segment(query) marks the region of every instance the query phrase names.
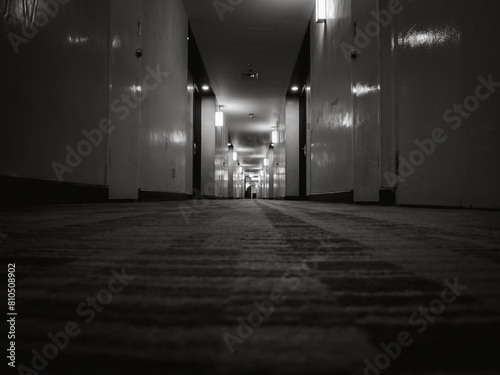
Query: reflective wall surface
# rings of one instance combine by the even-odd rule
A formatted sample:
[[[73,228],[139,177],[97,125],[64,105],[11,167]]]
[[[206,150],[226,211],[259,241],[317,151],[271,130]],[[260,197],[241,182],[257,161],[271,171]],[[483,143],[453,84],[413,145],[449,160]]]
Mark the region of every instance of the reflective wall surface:
[[[422,204],[482,207],[500,207],[500,176],[495,172],[498,168],[500,136],[499,129],[500,116],[497,108],[500,101],[500,93],[490,84],[484,84],[482,80],[500,82],[500,54],[496,41],[498,33],[496,22],[498,7],[494,1],[482,1],[472,4],[463,0],[436,2],[425,0],[408,6],[407,10],[398,15],[396,40],[398,65],[398,116],[400,165],[407,177],[398,186],[399,202],[405,204]]]
[[[142,34],[144,55],[142,59],[142,74],[151,76],[149,82],[153,87],[141,107],[141,123],[139,141],[139,187],[157,191],[186,193],[193,187],[185,185],[188,177],[192,175],[192,166],[188,165],[188,154],[192,155],[191,121],[187,117],[188,113],[186,97],[188,89],[187,59],[188,55],[188,20],[181,1],[144,0],[144,19],[142,25]]]
[[[286,197],[299,197],[299,162],[301,146],[299,143],[299,98],[287,97],[285,103],[286,131]]]
[[[100,122],[108,117],[108,60],[109,2],[100,0],[72,1],[60,6],[57,10],[47,8],[46,1],[28,1],[25,9],[22,0],[1,0],[0,28],[3,34],[0,40],[0,49],[2,53],[1,87],[0,152],[0,175],[100,185],[106,184],[106,132],[100,131]]]
[[[325,23],[311,22],[311,90],[309,143],[310,151],[310,194],[352,191],[355,201],[379,201],[378,189],[394,190],[398,204],[500,208],[500,178],[497,173],[499,156],[499,114],[495,107],[499,104],[500,70],[500,52],[496,45],[496,3],[489,1],[474,3],[448,0],[437,3],[430,0],[418,1],[371,1],[327,0],[328,17]]]
[[[353,139],[352,116],[352,94],[351,90],[352,76],[350,61],[345,58],[339,47],[342,42],[352,44],[351,0],[327,0],[328,15],[325,23],[315,23],[314,12],[311,21],[311,102],[310,109],[311,113],[310,140],[310,177],[311,185],[310,194],[347,191],[353,189]]]
[[[62,0],[52,1],[9,0],[0,2],[2,32],[1,44],[2,54],[2,121],[0,143],[0,175],[109,186],[110,198],[136,199],[138,188],[163,192],[190,193],[192,188],[192,121],[188,116],[189,93],[187,67],[188,20],[181,0],[168,1]]]

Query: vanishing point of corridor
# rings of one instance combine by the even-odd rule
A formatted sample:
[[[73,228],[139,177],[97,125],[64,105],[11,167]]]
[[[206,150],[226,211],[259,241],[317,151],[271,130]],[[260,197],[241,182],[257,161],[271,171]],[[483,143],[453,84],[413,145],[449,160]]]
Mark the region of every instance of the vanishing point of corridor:
[[[1,218],[3,261],[17,263],[18,363],[32,370],[33,350],[41,354],[35,364],[45,369],[40,374],[369,374],[498,374],[498,336],[500,332],[499,212],[336,205],[322,203],[255,200],[223,201],[196,200],[184,202],[43,206],[18,209]],[[66,345],[49,360],[52,334],[63,344],[67,323],[73,322]]]

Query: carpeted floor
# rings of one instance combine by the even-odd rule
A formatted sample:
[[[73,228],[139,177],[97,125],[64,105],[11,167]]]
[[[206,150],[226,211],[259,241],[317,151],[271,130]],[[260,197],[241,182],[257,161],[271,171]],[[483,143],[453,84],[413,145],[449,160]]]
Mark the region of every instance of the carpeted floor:
[[[371,374],[481,375],[499,374],[500,298],[500,212],[337,205],[307,202],[247,200],[46,206],[23,208],[0,213],[0,244],[5,288],[7,284],[7,264],[15,263],[16,286],[15,369],[8,366],[6,357],[1,374],[149,374]]]

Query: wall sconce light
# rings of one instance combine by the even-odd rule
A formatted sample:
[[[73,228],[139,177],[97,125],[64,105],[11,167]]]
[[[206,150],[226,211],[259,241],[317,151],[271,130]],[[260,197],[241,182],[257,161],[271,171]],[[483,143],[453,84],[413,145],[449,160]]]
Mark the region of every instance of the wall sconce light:
[[[241,166],[239,167],[238,168],[238,174],[243,174],[243,171]]]
[[[264,167],[268,167],[269,165],[269,160],[270,159],[266,158],[264,160]]]
[[[215,114],[215,126],[218,127],[222,127],[223,125],[224,117],[223,112],[219,109]]]
[[[272,132],[272,141],[270,141],[274,144],[278,142],[278,133],[276,130]]]
[[[233,161],[237,161],[238,160],[238,156],[236,151],[233,151]]]
[[[316,0],[316,23],[325,23],[326,21],[327,16],[326,11],[326,1],[328,0]]]

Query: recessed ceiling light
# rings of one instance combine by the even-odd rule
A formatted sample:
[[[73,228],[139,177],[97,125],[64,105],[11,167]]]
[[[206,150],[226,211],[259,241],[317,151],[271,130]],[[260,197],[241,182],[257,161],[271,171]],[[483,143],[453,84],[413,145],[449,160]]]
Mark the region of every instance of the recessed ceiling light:
[[[205,91],[209,90],[209,86],[208,85],[204,85],[203,84],[202,89]]]
[[[300,89],[296,86],[294,86],[290,89],[292,89],[292,91],[297,91]]]

